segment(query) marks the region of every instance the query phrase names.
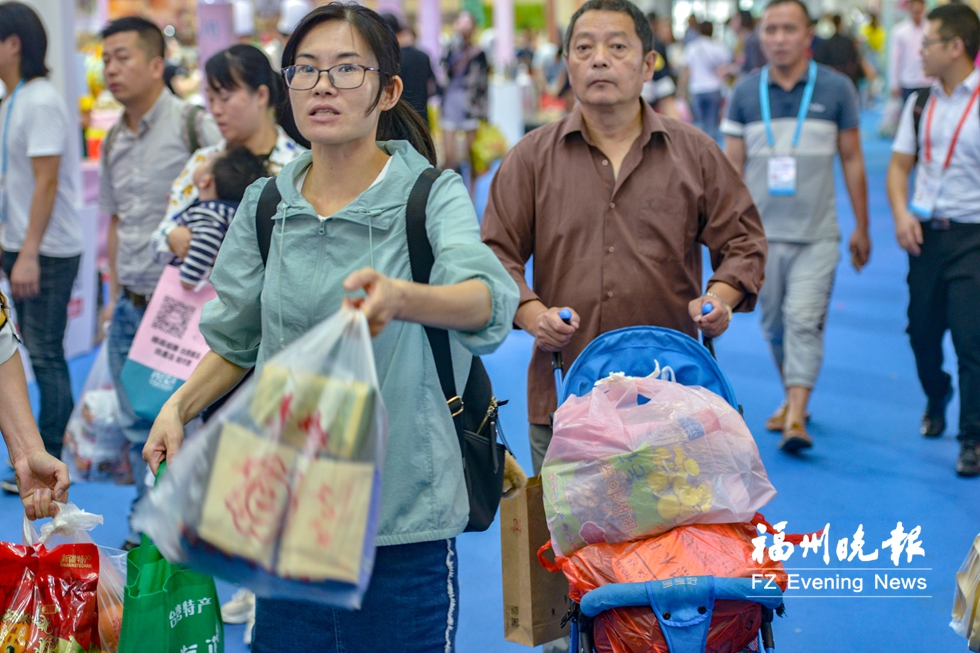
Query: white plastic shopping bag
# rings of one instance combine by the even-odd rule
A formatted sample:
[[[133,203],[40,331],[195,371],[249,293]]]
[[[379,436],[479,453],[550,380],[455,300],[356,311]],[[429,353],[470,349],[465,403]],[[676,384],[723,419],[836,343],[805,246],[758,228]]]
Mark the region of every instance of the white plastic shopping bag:
[[[348,608],[358,607],[372,570],[380,506],[381,473],[387,428],[386,416],[379,390],[369,329],[362,311],[344,308],[268,361],[257,375],[237,392],[196,437],[188,440],[158,485],[139,508],[135,524],[152,538],[166,558],[253,589],[258,595],[311,600]]]
[[[93,364],[78,401],[75,406],[66,429],[62,457],[70,469],[72,480],[105,481],[128,484],[133,482],[129,456],[130,445],[123,432],[123,419],[121,415],[118,398],[109,368],[107,343],[103,342]]]

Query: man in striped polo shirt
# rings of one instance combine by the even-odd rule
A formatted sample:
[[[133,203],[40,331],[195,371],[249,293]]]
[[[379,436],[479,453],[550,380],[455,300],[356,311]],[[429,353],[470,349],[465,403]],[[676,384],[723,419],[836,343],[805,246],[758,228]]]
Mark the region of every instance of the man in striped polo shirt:
[[[823,358],[824,325],[840,253],[833,162],[839,153],[857,225],[849,241],[852,265],[859,271],[868,261],[871,247],[868,226],[866,179],[859,133],[859,105],[856,90],[848,77],[812,61],[808,55],[813,36],[812,22],[801,0],[771,0],[762,17],[762,44],[771,64],[745,78],[734,88],[722,129],[726,137],[726,154],[742,174],[760,213],[770,249],[760,298],[764,333],[781,374],[786,394],[784,402],[766,423],[766,428],[784,434],[779,448],[791,453],[813,446],[806,428],[807,407]]]

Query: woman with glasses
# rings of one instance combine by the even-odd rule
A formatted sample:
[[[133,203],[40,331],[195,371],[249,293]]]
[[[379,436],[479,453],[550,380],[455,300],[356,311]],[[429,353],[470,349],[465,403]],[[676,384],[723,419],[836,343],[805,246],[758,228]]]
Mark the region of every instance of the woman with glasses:
[[[378,377],[389,420],[377,554],[371,581],[360,611],[350,612],[303,603],[259,599],[252,651],[318,650],[426,652],[454,650],[459,592],[455,539],[468,522],[468,504],[458,441],[422,325],[450,329],[457,387],[465,386],[469,355],[492,352],[508,334],[518,302],[518,289],[492,252],[481,242],[474,208],[458,174],[446,170],[435,180],[427,204],[427,233],[435,258],[429,286],[412,283],[405,223],[407,198],[418,177],[435,163],[433,146],[423,122],[401,98],[400,51],[394,35],[379,15],[361,5],[332,3],[313,10],[299,24],[283,51],[283,74],[297,126],[312,146],[272,180],[280,194],[267,262],[263,265],[257,241],[255,215],[264,180],[250,187],[229,230],[211,277],[219,298],[206,306],[200,327],[212,350],[159,414],[143,454],[153,469],[177,451],[183,439],[183,425],[237,383],[249,368],[259,365],[350,301],[364,312],[372,330]]]
[[[175,262],[186,257],[191,241],[191,230],[178,224],[177,217],[199,198],[193,179],[195,170],[209,158],[232,147],[244,146],[254,154],[267,158],[270,172],[275,175],[307,147],[308,143],[297,130],[290,112],[285,111],[285,88],[281,79],[272,68],[266,55],[253,45],[239,44],[221,51],[209,58],[205,65],[207,103],[223,138],[217,144],[196,150],[173,183],[166,213],[152,238],[152,251],[159,262]]]

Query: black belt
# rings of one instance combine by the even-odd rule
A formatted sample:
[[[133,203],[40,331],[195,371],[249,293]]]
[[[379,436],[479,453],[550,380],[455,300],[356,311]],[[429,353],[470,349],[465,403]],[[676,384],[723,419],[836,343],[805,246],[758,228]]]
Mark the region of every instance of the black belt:
[[[123,287],[123,295],[132,303],[134,307],[141,309],[146,308],[150,299],[150,295],[142,295],[134,293],[127,288]]]
[[[935,231],[946,231],[951,228],[952,220],[945,218],[932,218],[929,222],[930,228]]]

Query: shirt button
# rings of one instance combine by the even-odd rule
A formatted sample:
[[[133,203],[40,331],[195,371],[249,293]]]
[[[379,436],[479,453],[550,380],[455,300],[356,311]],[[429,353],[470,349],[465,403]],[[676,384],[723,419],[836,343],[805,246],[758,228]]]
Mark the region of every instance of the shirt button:
[[[615,202],[610,202],[609,207],[610,209],[614,209],[616,205],[615,206]]]
[[[615,250],[614,246],[609,246],[607,251],[610,253],[613,253]]]
[[[603,160],[602,163],[603,166],[607,166],[609,165],[609,161],[607,160]]]
[[[613,297],[614,293],[614,292],[610,290],[611,291],[607,291],[606,296],[610,298]]]

